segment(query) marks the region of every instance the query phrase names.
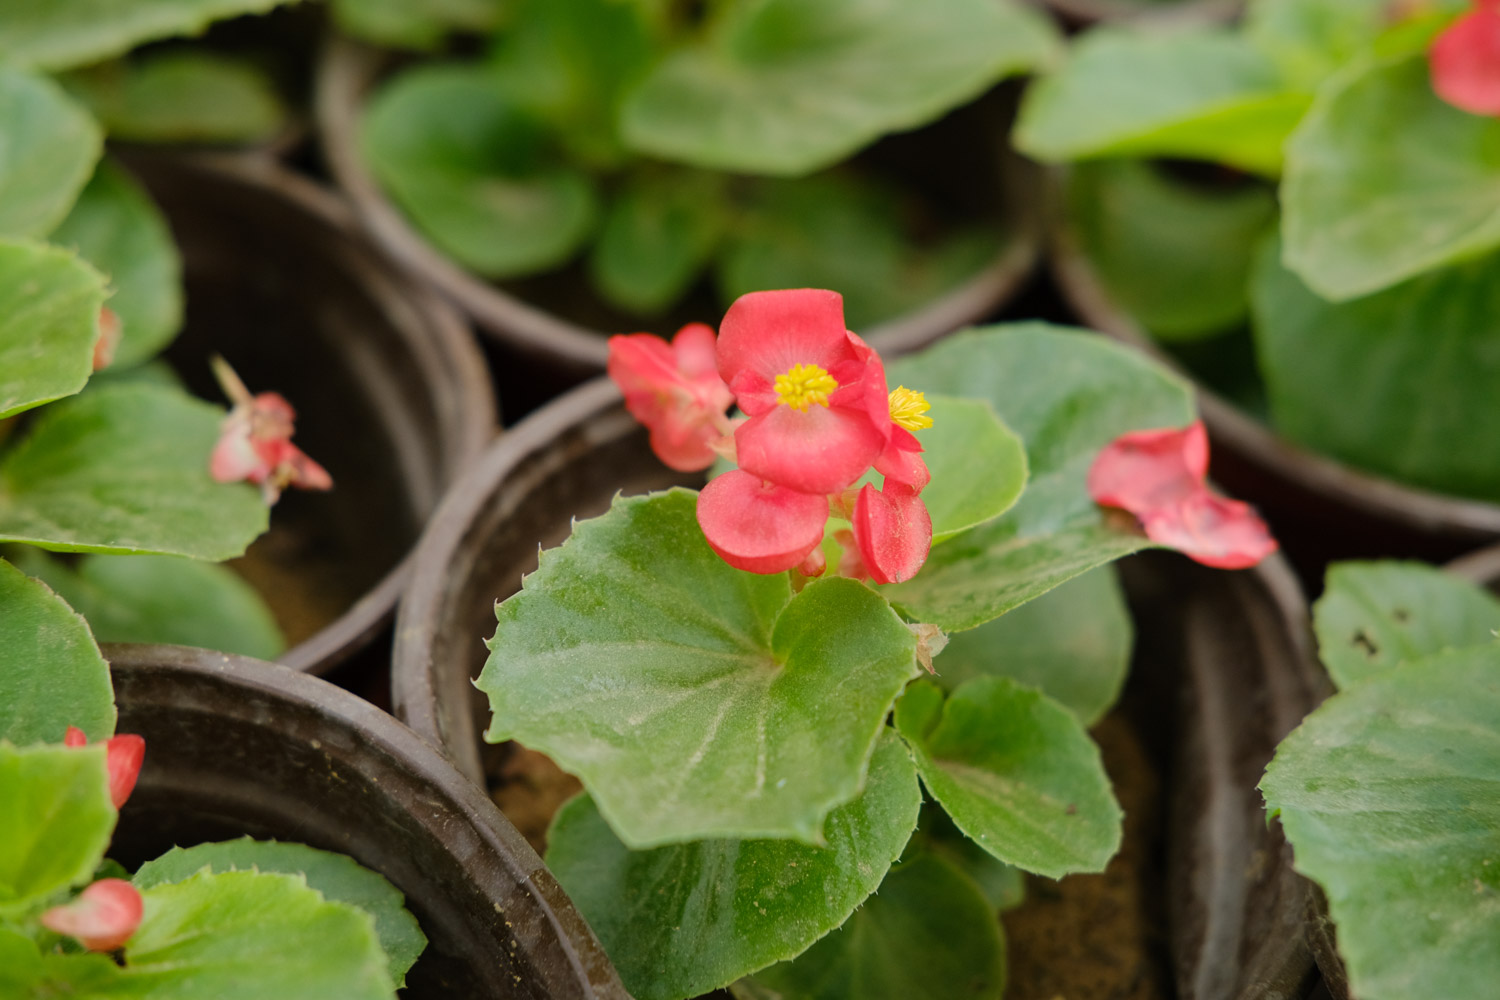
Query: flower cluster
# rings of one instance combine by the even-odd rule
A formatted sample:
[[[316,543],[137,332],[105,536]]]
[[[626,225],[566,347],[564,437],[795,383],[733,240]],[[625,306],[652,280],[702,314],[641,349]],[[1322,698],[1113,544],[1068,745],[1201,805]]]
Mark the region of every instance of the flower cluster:
[[[267,392],[252,396],[231,367],[222,358],[214,357],[213,364],[215,375],[233,406],[221,425],[220,437],[210,458],[210,474],[218,482],[248,481],[259,485],[267,503],[275,505],[285,487],[294,486],[303,489],[325,491],[332,488],[333,482],[328,472],[291,442],[294,431],[295,411],[287,400],[278,393]]]
[[[739,467],[714,478],[700,494],[696,516],[711,547],[733,567],[768,575],[796,568],[809,577],[821,575],[827,566],[821,543],[830,513],[849,521],[852,528],[835,536],[845,548],[840,573],[882,584],[909,579],[922,567],[931,546],[932,524],[920,494],[931,479],[913,431],[932,426],[922,394],[900,387],[888,393],[883,363],[877,353],[844,325],[842,297],[832,291],[804,289],[742,295],[727,311],[716,342],[711,329],[698,323],[684,328],[670,344],[646,333],[611,338],[609,373],[621,389],[631,413],[650,429],[652,447],[665,464],[685,472],[707,468],[717,455],[734,459]],[[885,483],[852,487],[873,466]],[[744,418],[730,421],[725,411],[736,403]]]
[[[1473,9],[1454,22],[1435,40],[1429,55],[1433,89],[1443,100],[1462,110],[1481,115],[1500,116],[1500,0],[1476,0]]]

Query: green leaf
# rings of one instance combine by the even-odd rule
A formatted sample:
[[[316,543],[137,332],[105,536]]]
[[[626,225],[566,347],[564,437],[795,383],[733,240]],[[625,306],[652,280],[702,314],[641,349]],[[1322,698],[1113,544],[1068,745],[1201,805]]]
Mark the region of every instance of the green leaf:
[[[123,53],[143,42],[174,36],[200,34],[213,20],[268,11],[285,0],[47,0],[40,2],[11,3],[0,6],[0,59],[15,65],[55,70],[91,63]]]
[[[1026,451],[1021,439],[1001,421],[987,401],[931,395],[928,399],[933,426],[916,433],[933,480],[921,495],[933,522],[933,544],[943,542],[974,526],[989,521],[1012,507],[1023,492],[1027,476]]]
[[[1487,996],[1500,978],[1500,737],[1500,649],[1492,647],[1440,654],[1370,678],[1328,700],[1282,743],[1261,784],[1271,815],[1278,815],[1295,852],[1296,868],[1324,887],[1352,992],[1364,1000],[1417,1000]]]
[[[148,360],[170,342],[181,327],[183,316],[181,261],[167,221],[145,190],[120,167],[108,161],[101,163],[69,215],[50,238],[51,242],[72,247],[106,274],[115,291],[107,303],[122,321],[122,336],[112,364],[127,368]]]
[[[37,243],[0,241],[0,419],[82,390],[92,369],[93,348],[99,333],[99,316],[106,294],[102,275],[67,251]]]
[[[0,996],[22,998],[66,997],[79,995],[79,984],[99,982],[112,975],[113,963],[110,956],[101,954],[42,954],[36,943],[20,931],[0,924]]]
[[[919,830],[908,845],[904,859],[911,859],[925,853],[939,857],[966,875],[982,893],[992,911],[1001,912],[1017,907],[1024,901],[1026,892],[1025,873],[997,859],[960,831],[943,809],[934,802],[924,802],[919,822]]]
[[[1312,94],[1324,80],[1371,49],[1391,27],[1394,10],[1387,0],[1257,0],[1247,6],[1243,33],[1250,43],[1271,59],[1288,86]]]
[[[1113,796],[1098,749],[1073,714],[1044,695],[1008,679],[991,677],[971,679],[945,701],[940,687],[928,680],[913,685],[896,705],[895,725],[913,749],[924,786],[971,839],[1005,863],[1055,879],[1076,871],[1101,871],[1120,846],[1123,815]]]
[[[1066,196],[1069,229],[1115,301],[1161,341],[1193,340],[1231,330],[1246,321],[1249,307],[1247,288],[1255,249],[1278,218],[1274,191],[1266,185],[1228,182],[1218,187],[1177,179],[1149,161],[1122,159],[1079,164],[1067,173]]]
[[[789,840],[710,840],[632,852],[616,838],[587,795],[573,799],[559,813],[550,832],[547,863],[600,940],[631,994],[641,1000],[672,1000],[696,996],[775,962],[794,957],[844,921],[879,885],[916,825],[921,797],[911,759],[900,740],[885,729],[870,765],[869,780],[859,798],[834,810],[827,819],[827,847],[812,847]]]
[[[52,80],[0,66],[0,135],[5,136],[5,147],[0,159],[0,236],[42,237],[61,221],[90,176],[102,152],[103,133],[84,108],[74,101]],[[0,11],[0,65],[11,38],[5,24],[17,6],[8,5]],[[26,4],[28,10],[42,5]]]
[[[1111,156],[1164,156],[1208,160],[1275,177],[1281,166],[1283,142],[1307,109],[1311,97],[1286,88],[1274,64],[1243,37],[1224,27],[1202,27],[1174,32],[1105,28],[1090,31],[1075,45],[1062,69],[1033,83],[1024,98],[1013,138],[1018,148],[1032,157],[1052,162]]]
[[[1482,255],[1500,246],[1500,119],[1466,113],[1447,104],[1432,91],[1426,56],[1420,55],[1403,60],[1371,64],[1343,75],[1321,91],[1316,104],[1287,146],[1287,170],[1282,192],[1286,262],[1317,294],[1340,301],[1374,292],[1427,271]]]
[[[108,665],[101,656],[85,620],[44,585],[0,559],[0,738],[20,747],[39,742],[61,742],[70,724],[83,730],[95,742],[113,735],[116,715]]]
[[[348,904],[371,915],[382,948],[388,958],[390,976],[399,988],[404,985],[404,976],[428,943],[415,918],[405,908],[403,895],[383,876],[362,866],[346,855],[316,849],[302,844],[244,839],[172,849],[161,857],[142,866],[131,881],[142,891],[164,884],[182,882],[206,867],[213,871],[257,871],[306,876],[307,885],[329,901]]]
[[[750,173],[796,175],[832,165],[886,133],[916,127],[973,98],[1003,77],[1023,72],[1049,61],[1057,47],[1056,33],[1044,16],[1019,4],[994,0],[950,0],[937,7],[894,0],[758,0],[726,7],[701,43],[678,51],[658,65],[624,104],[622,127],[626,142],[638,152],[702,167]]]
[[[267,509],[256,490],[245,484],[218,484],[208,474],[208,462],[223,411],[178,391],[145,384],[122,384],[93,391],[49,409],[34,422],[28,435],[0,458],[0,541],[21,541],[56,551],[174,554],[218,561],[236,556],[267,527]]]
[[[513,739],[547,754],[582,780],[623,842],[637,848],[711,837],[785,837],[821,844],[826,814],[857,796],[889,708],[916,670],[914,636],[884,601],[862,584],[841,577],[814,583],[793,598],[787,575],[764,576],[733,569],[710,550],[695,517],[696,493],[678,489],[643,497],[617,498],[608,514],[577,523],[567,543],[542,553],[539,569],[497,609],[498,627],[478,687],[490,697],[494,718],[487,740]]]
[[[104,64],[64,76],[63,85],[90,108],[112,138],[147,143],[253,143],[270,138],[283,126],[287,113],[268,74],[253,62],[202,49],[152,53],[138,58]]]
[[[949,692],[972,678],[983,676],[1007,677],[1038,689],[1073,712],[1086,727],[1097,721],[1117,699],[1129,669],[1133,637],[1132,622],[1114,571],[1103,566],[1073,579],[983,626],[954,634],[936,661],[936,682]]]
[[[1280,264],[1274,243],[1262,249],[1252,287],[1256,350],[1268,393],[1272,422],[1283,435],[1313,450],[1406,483],[1446,493],[1500,500],[1500,465],[1495,462],[1493,442],[1500,439],[1500,408],[1495,407],[1493,388],[1500,378],[1500,254],[1436,271],[1375,294],[1339,304],[1322,299]]]
[[[981,227],[967,228],[939,225],[937,233],[919,233],[914,219],[932,225],[931,210],[894,185],[842,170],[793,180],[765,180],[754,187],[724,245],[715,273],[720,296],[727,304],[746,292],[781,288],[818,287],[838,289],[844,295],[846,323],[861,329],[908,313],[969,278],[995,258],[999,236]]]
[[[656,315],[676,304],[702,275],[733,218],[723,205],[725,177],[713,173],[679,170],[655,171],[634,173],[611,203],[589,261],[590,275],[598,291],[615,306],[643,315]]]
[[[99,642],[164,643],[199,647],[272,661],[286,646],[272,613],[258,593],[236,573],[225,566],[172,556],[95,555],[83,557],[72,566],[28,547],[14,554],[20,568],[48,584],[86,618]]]
[[[109,795],[104,746],[94,746],[74,749],[43,745],[20,749],[0,740],[0,808],[0,914],[19,912],[48,901],[51,896],[88,880],[103,857],[118,816]]]
[[[591,235],[597,213],[597,196],[587,173],[557,163],[539,126],[503,96],[496,82],[483,66],[426,65],[394,75],[372,98],[361,125],[361,151],[382,185],[434,244],[468,268],[491,278],[512,277],[556,267],[571,258]]]
[[[1092,334],[1033,323],[984,328],[948,337],[923,353],[889,364],[888,380],[934,392],[986,400],[1027,445],[1030,476],[1025,493],[1011,511],[934,548],[923,570],[912,580],[881,589],[911,620],[936,624],[951,632],[976,627],[1092,568],[1149,545],[1130,523],[1108,519],[1086,493],[1086,472],[1101,448],[1128,430],[1185,425],[1195,419],[1190,389],[1184,382],[1143,357]]]
[[[448,34],[458,32],[484,34],[498,28],[513,5],[512,0],[427,0],[419,5],[407,0],[332,0],[331,8],[336,24],[344,33],[384,46],[425,50],[436,49]]]
[[[830,933],[797,959],[766,968],[735,988],[736,996],[749,1000],[1001,1000],[1006,976],[1004,936],[994,911],[972,881],[945,860],[927,854],[893,868],[875,895],[840,928]]]
[[[1338,563],[1329,569],[1324,593],[1314,607],[1314,621],[1321,659],[1339,688],[1347,688],[1383,674],[1399,666],[1445,650],[1494,644],[1500,624],[1500,601],[1482,588],[1423,563],[1386,561]]]

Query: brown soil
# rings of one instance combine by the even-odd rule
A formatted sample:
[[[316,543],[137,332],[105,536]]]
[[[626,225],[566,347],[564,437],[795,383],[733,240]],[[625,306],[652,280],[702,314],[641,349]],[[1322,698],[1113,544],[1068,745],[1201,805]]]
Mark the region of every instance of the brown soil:
[[[337,565],[309,555],[310,544],[304,533],[287,524],[278,524],[273,510],[271,529],[253,543],[245,555],[227,563],[254,587],[271,609],[289,648],[305,640],[338,618],[352,603],[348,580]]]

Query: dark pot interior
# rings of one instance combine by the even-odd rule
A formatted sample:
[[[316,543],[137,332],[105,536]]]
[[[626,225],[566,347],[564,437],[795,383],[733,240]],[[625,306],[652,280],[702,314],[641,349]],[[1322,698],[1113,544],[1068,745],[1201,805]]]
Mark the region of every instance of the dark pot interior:
[[[1141,749],[1141,765],[1167,789],[1147,806],[1160,814],[1126,826],[1139,862],[1132,878],[1153,880],[1137,896],[1142,910],[1125,915],[1125,925],[1141,924],[1166,992],[1187,1000],[1302,998],[1313,983],[1312,958],[1303,939],[1304,894],[1278,826],[1267,827],[1257,784],[1276,744],[1322,696],[1301,594],[1285,563],[1275,557],[1253,573],[1208,571],[1176,556],[1158,554],[1131,560],[1122,567],[1139,637],[1130,689],[1110,723]],[[524,421],[491,448],[445,502],[419,549],[412,586],[399,611],[393,683],[397,713],[479,781],[498,772],[507,748],[487,748],[478,738],[487,717],[485,699],[470,685],[487,656],[483,640],[494,632],[493,603],[518,590],[522,574],[536,568],[538,546],[553,546],[568,536],[571,519],[601,513],[617,490],[633,494],[685,481],[653,460],[644,433],[625,412],[613,387],[601,381],[575,391]],[[1032,994],[1016,982],[1011,996],[1027,1000]]]
[[[187,311],[185,329],[165,356],[198,397],[224,402],[207,363],[213,353],[223,354],[253,391],[277,390],[298,409],[297,443],[332,472],[336,488],[330,493],[288,492],[273,511],[270,530],[233,564],[268,600],[291,646],[281,661],[300,670],[323,673],[360,648],[388,620],[405,581],[405,559],[446,487],[495,433],[494,397],[482,356],[469,332],[448,306],[398,272],[367,244],[340,203],[324,190],[267,162],[206,156],[132,155],[127,162],[167,214],[183,257]]]
[[[121,731],[142,734],[149,748],[137,788],[122,813],[110,855],[132,869],[172,847],[249,836],[300,842],[346,854],[384,875],[402,892],[429,939],[428,948],[409,974],[405,997],[421,998],[615,998],[627,1000],[599,946],[539,859],[487,798],[416,735],[381,711],[332,685],[273,664],[182,647],[120,645],[104,647],[113,671]]]

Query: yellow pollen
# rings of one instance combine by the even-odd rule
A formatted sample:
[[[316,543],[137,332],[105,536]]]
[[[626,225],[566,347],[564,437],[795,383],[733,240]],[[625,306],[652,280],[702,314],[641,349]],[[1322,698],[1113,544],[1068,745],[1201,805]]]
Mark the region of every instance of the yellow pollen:
[[[910,431],[915,431],[932,427],[933,419],[925,415],[930,408],[930,404],[926,401],[923,393],[906,389],[904,386],[899,386],[889,394],[889,411],[893,422]]]
[[[816,365],[799,364],[793,366],[787,373],[776,376],[775,389],[780,401],[797,411],[804,412],[814,403],[827,407],[829,394],[837,390],[839,383],[822,368]]]

